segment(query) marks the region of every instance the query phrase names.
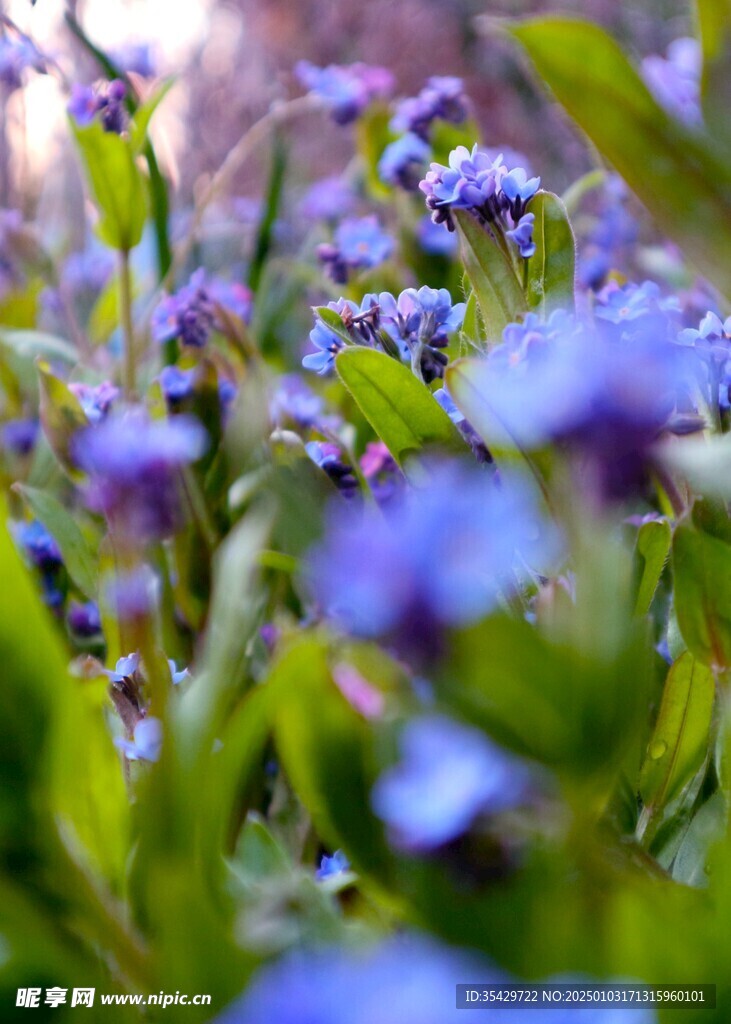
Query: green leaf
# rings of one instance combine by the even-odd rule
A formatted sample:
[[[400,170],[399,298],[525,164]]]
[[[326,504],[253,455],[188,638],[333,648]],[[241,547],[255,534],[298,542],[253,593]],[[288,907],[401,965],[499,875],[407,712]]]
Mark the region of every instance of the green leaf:
[[[681,525],[676,529],[673,545],[673,560],[675,584],[675,608],[681,633],[690,651],[706,664],[724,669],[731,665],[731,546],[716,538],[700,532],[687,525]]]
[[[11,330],[1,329],[0,334],[0,345],[7,348],[21,358],[32,361],[39,357],[49,360],[58,360],[70,365],[77,363],[78,355],[73,346],[63,339],[47,333],[33,330]]]
[[[646,808],[655,810],[663,807],[675,800],[706,760],[715,696],[715,680],[711,670],[695,658],[690,652],[685,652],[670,668],[666,681],[658,715],[641,770],[639,790]]]
[[[527,310],[526,299],[510,258],[494,237],[467,212],[456,209],[453,214],[460,237],[460,250],[465,268],[480,307],[489,343],[495,344],[500,342],[504,326],[519,319]]]
[[[101,216],[95,228],[101,240],[111,247],[121,251],[129,251],[140,242],[147,215],[147,193],[143,176],[136,163],[134,151],[129,141],[113,132],[106,132],[100,123],[96,122],[81,128],[72,121],[72,127],[84,164],[88,183]]]
[[[73,480],[79,480],[82,475],[72,459],[71,447],[72,440],[77,431],[89,427],[89,422],[78,399],[70,390],[66,384],[52,373],[47,363],[41,361],[37,363],[40,387],[40,418],[46,436],[51,447],[59,462]]]
[[[716,791],[700,808],[693,818],[676,855],[672,868],[672,878],[685,885],[702,886],[707,880],[706,867],[710,850],[715,842],[722,836],[727,817],[727,810],[724,795],[721,791]]]
[[[24,499],[37,519],[41,521],[55,539],[61,552],[66,569],[76,585],[88,598],[96,600],[98,588],[98,573],[96,564],[85,538],[79,527],[72,516],[56,497],[47,492],[17,483],[14,488]]]
[[[642,561],[642,567],[635,607],[636,615],[646,615],[649,610],[665,565],[669,556],[672,539],[672,531],[669,523],[665,520],[647,522],[640,528],[637,538],[636,550]]]
[[[565,206],[557,196],[549,192],[538,192],[529,205],[529,211],[535,215],[533,238],[536,246],[536,252],[528,261],[526,295],[530,308],[545,318],[556,308],[571,310],[574,305],[575,252],[576,244]]]
[[[680,244],[694,263],[726,296],[731,295],[731,163],[723,159],[712,136],[687,129],[660,107],[618,44],[597,26],[581,20],[555,16],[515,23],[510,31],[525,48],[540,75],[597,148],[610,161],[649,210],[661,230]]]
[[[313,307],[313,312],[322,323],[348,346],[352,346],[354,342],[353,338],[347,330],[339,313],[327,306]]]
[[[174,84],[174,79],[170,78],[159,84],[150,97],[138,106],[130,123],[129,140],[134,154],[138,154],[143,150],[146,142],[149,125],[153,115]]]
[[[245,881],[249,883],[255,883],[277,875],[281,876],[290,874],[293,867],[291,860],[283,846],[276,840],[267,827],[263,818],[258,814],[250,811],[240,838],[237,850],[237,864]]]
[[[384,442],[397,462],[429,445],[463,450],[464,444],[454,425],[426,387],[420,383],[406,366],[375,350],[354,346],[341,352],[335,360],[338,374],[374,430]]]
[[[517,441],[498,416],[487,399],[482,384],[485,375],[488,371],[485,358],[462,358],[448,366],[445,373],[445,379],[450,395],[457,406],[488,447],[494,458],[514,459],[521,448]]]
[[[697,10],[703,54],[702,95],[702,106],[704,122],[710,132],[727,147],[731,149],[731,129],[729,125],[728,111],[731,106],[731,0],[697,0]]]

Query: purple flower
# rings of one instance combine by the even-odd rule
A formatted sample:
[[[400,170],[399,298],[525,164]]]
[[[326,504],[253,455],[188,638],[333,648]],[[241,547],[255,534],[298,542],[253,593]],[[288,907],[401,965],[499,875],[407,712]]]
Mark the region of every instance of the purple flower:
[[[406,99],[400,102],[391,123],[392,130],[396,132],[411,132],[424,139],[428,138],[432,122],[438,118],[458,125],[466,120],[469,114],[468,102],[464,94],[464,85],[461,78],[446,76],[434,76],[429,78],[426,85],[416,97]]]
[[[195,372],[193,369],[185,370],[173,365],[163,367],[158,379],[166,402],[169,408],[176,410],[193,396]]]
[[[614,336],[590,328],[558,310],[544,326],[530,314],[522,325],[510,325],[504,331],[504,342],[492,351],[473,380],[492,419],[490,441],[532,449],[551,442],[566,446],[586,462],[602,497],[623,498],[641,485],[654,445],[662,432],[670,427],[674,410],[685,403],[692,388],[695,370],[678,346],[653,335]]]
[[[341,452],[337,445],[331,443],[312,441],[305,445],[307,453],[313,462],[323,470],[343,496],[347,498],[354,497],[358,490],[358,482],[351,466],[341,460]]]
[[[206,433],[197,421],[180,415],[168,420],[150,420],[143,409],[131,409],[123,414],[108,417],[97,425],[79,432],[73,440],[72,448],[77,465],[90,476],[87,497],[92,507],[104,513],[113,528],[126,536],[129,540],[142,542],[167,536],[180,525],[179,472],[185,465],[199,458],[206,449]]]
[[[70,116],[75,120],[79,127],[86,127],[99,117],[105,131],[120,134],[127,128],[128,116],[125,104],[126,87],[123,81],[115,79],[110,81],[100,81],[91,86],[85,86],[75,83],[72,87],[71,97],[67,109]]]
[[[2,428],[2,443],[7,450],[20,457],[30,454],[34,449],[39,429],[38,420],[23,418],[7,421]]]
[[[16,538],[32,563],[45,573],[50,572],[60,567],[63,563],[60,550],[55,540],[42,523],[36,519],[28,523],[24,523],[17,527]]]
[[[648,87],[658,102],[671,114],[690,126],[700,125],[702,118],[700,102],[702,62],[701,44],[696,38],[684,37],[673,41],[667,49],[667,59],[655,54],[647,57],[642,61],[642,74]]]
[[[344,179],[342,175],[334,175],[320,180],[312,184],[301,201],[300,210],[303,216],[312,220],[337,220],[351,212],[355,204],[355,194],[352,188]]]
[[[129,42],[111,51],[111,55],[116,65],[127,72],[131,72],[145,78],[153,78],[157,74],[156,63],[153,45],[148,42]]]
[[[326,244],[318,247],[318,258],[324,265],[327,273],[335,283],[345,284],[350,272],[365,269],[370,269],[380,264],[392,254],[394,246],[392,237],[383,230],[377,218],[372,215],[362,218],[350,218],[342,221],[336,231],[333,245]]]
[[[492,457],[483,441],[469,422],[457,407],[445,387],[434,391],[434,397],[455,425],[471,449],[474,456],[479,463],[484,464],[492,461]]]
[[[206,286],[204,269],[198,269],[191,277],[188,283],[173,295],[166,296],[159,304],[153,314],[151,328],[153,340],[160,343],[178,340],[180,344],[198,348],[204,347],[215,324],[215,312],[212,298]]]
[[[334,302],[328,303],[328,307],[340,316],[344,328],[352,338],[354,344],[375,345],[378,340],[377,328],[379,323],[379,310],[377,296],[367,293],[359,307],[355,302],[342,298]],[[323,375],[331,370],[336,356],[345,346],[345,340],[318,318],[309,336],[318,351],[305,356],[302,365]]]
[[[557,538],[551,526],[542,523],[533,496],[520,480],[504,479],[499,487],[491,477],[459,465],[435,465],[424,488],[405,490],[380,508],[358,508],[349,516],[333,508],[323,541],[311,554],[307,564],[308,578],[321,608],[345,629],[361,637],[384,637],[411,657],[422,659],[439,653],[443,628],[472,623],[493,609],[505,587],[531,578],[526,564],[544,572],[558,552]]]
[[[70,630],[75,636],[86,639],[96,636],[101,633],[102,625],[98,605],[92,601],[81,603],[73,601],[70,605],[67,615],[67,621]]]
[[[400,492],[405,483],[405,479],[385,444],[380,441],[368,443],[360,461],[361,470],[371,489],[376,501],[380,504],[388,501]]]
[[[387,99],[393,90],[394,80],[391,72],[384,68],[358,63],[346,66],[334,65],[322,68],[303,60],[296,65],[295,72],[302,85],[312,93],[318,96],[327,104],[336,123],[343,125],[356,120],[374,100]]]
[[[315,876],[319,881],[348,872],[350,868],[350,864],[346,856],[342,850],[338,850],[331,856],[323,855],[318,869]]]
[[[397,344],[404,357],[419,356],[422,375],[427,383],[444,375],[447,358],[440,350],[447,346],[450,333],[459,330],[464,319],[465,303],[454,304],[447,289],[434,289],[424,286],[419,289],[406,289],[395,299],[390,293],[384,292],[379,295],[380,323]]]
[[[253,310],[253,296],[251,290],[245,285],[239,282],[225,281],[214,277],[208,284],[207,289],[209,297],[214,303],[219,305],[245,323],[250,323]]]
[[[114,742],[128,760],[143,760],[153,762],[159,760],[163,740],[162,725],[160,720],[150,715],[139,719],[133,731],[133,740],[129,740],[117,737]]]
[[[390,839],[394,846],[412,853],[424,853],[438,848],[466,833],[479,815],[492,816],[527,805],[535,785],[531,773],[525,764],[490,741],[482,732],[439,715],[410,720],[401,736],[401,761],[381,775],[372,792],[371,800],[374,811],[387,825]]]
[[[309,335],[310,340],[318,351],[304,356],[302,363],[303,367],[316,372],[321,375],[326,374],[332,370],[335,358],[345,346],[344,341],[326,326],[322,321],[318,320]]]
[[[159,606],[161,583],[159,578],[149,565],[142,565],[136,568],[119,572],[105,581],[105,594],[108,604],[115,608],[118,619],[122,622],[132,622],[146,618]],[[137,537],[131,540],[137,544],[145,538]]]
[[[61,269],[61,289],[73,297],[89,295],[93,298],[99,294],[110,280],[114,270],[114,261],[110,254],[100,246],[91,246],[83,251],[71,253],[66,259]]]
[[[698,329],[683,329],[678,336],[678,342],[683,346],[692,348],[705,368],[706,397],[709,402],[719,404],[724,408],[731,407],[731,316],[724,323],[716,313],[709,311],[700,322]]]
[[[273,422],[277,427],[281,427],[288,419],[301,429],[309,429],[315,427],[320,420],[323,409],[322,399],[311,390],[297,374],[289,374],[278,379],[276,389],[270,402],[270,415]]]
[[[79,382],[73,382],[69,384],[69,390],[75,395],[88,419],[91,424],[97,424],[107,416],[120,394],[119,389],[108,380],[96,386],[93,386]]]
[[[29,38],[25,37],[12,38],[9,34],[3,34],[0,38],[0,83],[9,94],[24,86],[25,72],[31,69],[44,74],[47,70],[46,60]]]
[[[476,143],[471,151],[461,145],[450,153],[448,167],[434,162],[419,187],[426,197],[426,203],[436,224],[443,223],[451,232],[455,226],[449,210],[460,209],[469,211],[483,224],[497,224],[519,247],[522,255],[526,258],[533,254],[531,234],[533,215],[525,213],[526,205],[536,193],[540,185],[540,177],[529,178],[524,168],[518,167],[509,172],[501,154],[496,155],[480,149]]]
[[[458,246],[457,238],[453,233],[444,231],[441,225],[435,223],[430,215],[426,214],[419,221],[417,228],[417,242],[427,254],[446,257],[452,257],[456,254]]]
[[[407,133],[388,145],[384,151],[378,163],[378,174],[382,181],[392,185],[399,185],[406,190],[412,191],[418,188],[424,166],[428,159],[431,151],[429,146],[424,140],[414,133]]]
[[[522,257],[527,259],[534,255],[536,247],[533,241],[534,214],[530,213],[526,213],[520,219],[515,228],[506,231],[506,236],[516,244]]]

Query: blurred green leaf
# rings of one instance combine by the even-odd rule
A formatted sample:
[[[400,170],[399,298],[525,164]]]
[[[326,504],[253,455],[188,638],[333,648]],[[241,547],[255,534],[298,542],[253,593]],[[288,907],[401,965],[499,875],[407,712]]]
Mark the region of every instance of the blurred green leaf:
[[[707,879],[706,869],[709,853],[713,845],[722,835],[728,814],[724,794],[717,790],[698,810],[692,820],[674,860],[672,868],[672,877],[677,881],[687,885],[703,886]]]
[[[67,571],[78,588],[90,599],[96,600],[98,595],[98,572],[96,563],[85,537],[72,516],[61,502],[52,494],[26,485],[16,484],[14,488],[22,496],[37,519],[41,521],[57,542]]]
[[[489,227],[482,227],[470,213],[456,209],[453,214],[460,237],[460,249],[464,265],[481,311],[489,344],[497,344],[501,339],[503,330],[506,325],[517,320],[526,312],[527,302],[512,262],[507,252],[490,232]]]
[[[731,107],[731,0],[696,0],[703,56],[702,89],[702,106],[704,122],[709,132],[728,149],[731,149],[731,130],[729,124],[728,112]]]
[[[138,154],[144,149],[151,119],[160,104],[175,83],[174,78],[168,78],[160,83],[149,97],[137,107],[131,120],[129,134],[130,145],[134,154]]]
[[[397,462],[429,445],[462,450],[464,445],[452,422],[424,385],[420,383],[406,366],[375,350],[355,346],[340,352],[336,359],[336,371],[377,434],[384,442]]]
[[[706,664],[720,668],[731,666],[731,546],[682,523],[676,530],[673,543],[673,561],[675,584],[675,607],[681,632],[690,651]]]
[[[72,457],[72,441],[77,431],[88,428],[89,422],[78,399],[64,382],[52,373],[47,363],[40,360],[37,364],[40,388],[40,419],[47,439],[56,457],[63,468],[72,479],[77,480],[82,476]]]
[[[695,659],[691,652],[686,652],[673,664],[668,673],[658,715],[641,770],[639,790],[647,811],[654,813],[677,798],[706,760],[715,696],[715,679],[710,669]]]
[[[603,155],[611,162],[655,218],[660,229],[684,248],[692,262],[728,297],[731,293],[731,166],[720,154],[714,136],[687,129],[660,107],[618,44],[598,26],[576,19],[554,16],[513,23],[509,31],[525,48],[541,77]]]
[[[94,122],[81,128],[72,121],[72,129],[82,157],[90,189],[100,214],[96,229],[101,240],[111,247],[127,253],[140,242],[147,215],[147,193],[143,176],[136,163],[133,149],[129,141],[113,132],[107,132],[100,123]]]
[[[533,238],[536,246],[536,253],[529,259],[526,293],[529,307],[545,319],[554,309],[561,308],[572,310],[574,305],[575,252],[576,244],[565,206],[561,200],[553,193],[541,191],[536,194],[529,204],[529,211],[535,215]]]
[[[636,547],[637,555],[642,559],[642,565],[634,613],[641,616],[647,614],[658,586],[663,569],[669,557],[672,538],[672,531],[669,523],[664,520],[646,522],[638,531]]]

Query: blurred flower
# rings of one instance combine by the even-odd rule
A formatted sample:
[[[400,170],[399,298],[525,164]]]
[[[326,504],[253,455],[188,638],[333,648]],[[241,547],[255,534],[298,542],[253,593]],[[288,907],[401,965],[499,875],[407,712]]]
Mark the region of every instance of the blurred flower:
[[[642,62],[642,74],[648,87],[658,102],[670,113],[687,124],[693,126],[699,125],[702,120],[700,103],[702,60],[701,44],[696,38],[684,37],[675,40],[668,46],[666,59],[656,54],[646,57]]]
[[[415,853],[433,850],[465,834],[477,816],[492,816],[524,806],[530,801],[535,785],[532,773],[524,763],[492,742],[480,731],[442,716],[432,716],[409,720],[400,738],[401,761],[381,775],[373,789],[371,800],[374,811],[387,825],[391,842],[397,847]]]
[[[26,418],[20,418],[7,421],[2,427],[2,442],[5,449],[18,456],[26,456],[34,449],[39,430],[39,424],[36,419]]]
[[[417,227],[417,241],[421,248],[426,252],[432,255],[451,257],[456,254],[458,246],[457,238],[453,233],[444,231],[441,225],[434,222],[430,215],[426,214],[419,221]]]
[[[70,631],[77,637],[86,638],[94,637],[101,633],[102,625],[98,605],[92,601],[81,603],[72,600],[67,613],[67,620]]]
[[[193,395],[195,372],[193,369],[185,370],[174,365],[170,365],[163,368],[158,378],[166,403],[171,410],[176,410]]]
[[[183,345],[199,348],[205,345],[214,326],[214,310],[213,303],[205,282],[205,272],[202,268],[195,271],[186,285],[173,295],[165,296],[153,313],[151,328],[153,340],[159,343],[177,340]]]
[[[278,379],[276,389],[270,402],[270,415],[272,420],[277,426],[281,426],[285,420],[289,419],[302,429],[307,429],[315,425],[322,412],[323,405],[322,399],[311,390],[297,374],[289,374]]]
[[[140,669],[141,659],[139,654],[135,652],[117,660],[114,671],[107,671],[105,673],[112,682],[122,682],[125,678],[134,676]]]
[[[405,483],[405,479],[393,457],[384,443],[380,441],[368,443],[360,461],[361,470],[370,487],[374,497],[379,504],[387,501],[400,492]]]
[[[143,409],[129,409],[125,413],[108,417],[97,425],[81,431],[74,437],[72,446],[76,464],[90,476],[87,495],[90,506],[105,514],[111,526],[132,541],[142,542],[167,536],[175,530],[181,519],[179,495],[179,473],[182,467],[200,457],[206,449],[207,434],[196,420],[181,415],[169,420],[151,420]]]
[[[114,271],[114,260],[110,253],[101,246],[93,245],[82,251],[74,252],[67,256],[62,266],[60,275],[62,288],[68,293],[74,296],[86,293],[96,296],[100,293],[109,281]]]
[[[731,404],[731,316],[724,323],[716,313],[709,311],[700,322],[698,329],[688,328],[681,331],[678,337],[678,343],[694,350],[705,369],[706,398],[710,403],[717,402],[723,408],[729,408]]]
[[[667,315],[677,309],[677,300],[673,298],[667,300],[663,298],[659,286],[654,282],[648,280],[640,284],[629,282],[621,286],[615,282],[611,282],[597,295],[594,310],[595,316],[600,320],[622,328],[626,336],[628,332],[635,336],[640,332],[657,336],[670,336],[670,322]]]
[[[56,569],[63,564],[61,553],[56,541],[41,522],[36,520],[18,525],[16,532],[16,538],[32,563],[44,572]]]
[[[316,879],[321,881],[334,876],[347,872],[350,868],[350,864],[345,854],[341,850],[337,850],[332,856],[323,855],[321,859],[320,865],[316,873]]]
[[[118,737],[113,742],[122,752],[128,760],[143,760],[153,762],[159,761],[163,737],[161,721],[154,717],[148,716],[140,719],[134,728],[132,741]]]
[[[221,306],[246,324],[251,320],[253,308],[253,296],[251,290],[241,282],[228,281],[217,278],[212,278],[207,287],[208,293],[213,302]]]
[[[386,638],[407,655],[420,659],[440,654],[443,628],[471,623],[491,611],[503,589],[530,578],[526,563],[538,571],[546,569],[558,552],[557,538],[550,525],[542,523],[534,498],[522,481],[504,478],[499,486],[485,474],[455,465],[433,465],[427,485],[406,490],[379,509],[370,505],[343,516],[343,509],[332,509],[323,540],[306,561],[309,580],[322,610],[355,635]]]
[[[109,81],[103,80],[91,86],[85,86],[74,82],[72,87],[71,96],[67,109],[69,114],[76,122],[79,127],[87,127],[99,116],[105,131],[120,134],[127,128],[128,115],[125,103],[127,89],[124,82],[119,79]]]
[[[25,78],[25,71],[34,70],[44,74],[47,70],[46,59],[30,39],[26,37],[12,37],[6,33],[0,36],[0,83],[8,93],[15,91],[23,86]]]
[[[639,230],[637,222],[626,207],[627,191],[626,185],[617,174],[608,176],[604,186],[599,216],[586,237],[585,244],[579,244],[579,261],[577,273],[580,284],[597,291],[603,285],[610,270],[621,267],[629,261],[631,247],[637,242]]]
[[[417,189],[425,165],[431,153],[430,146],[416,134],[409,132],[388,145],[383,152],[378,164],[378,173],[381,180],[388,184],[399,185],[406,190],[411,191]]]
[[[14,289],[22,286],[25,282],[21,253],[24,241],[25,227],[22,214],[19,210],[11,209],[0,209],[0,299]]]
[[[342,284],[346,283],[350,272],[365,269],[370,269],[380,264],[392,254],[394,246],[392,237],[383,230],[377,218],[373,215],[356,219],[351,218],[343,220],[335,231],[334,244],[323,244],[317,247],[317,255],[329,277],[336,283]]]
[[[384,694],[367,680],[353,666],[346,663],[340,663],[334,666],[332,673],[334,682],[349,704],[361,715],[367,719],[376,719],[382,717],[385,707],[385,701]]]
[[[402,100],[398,105],[390,126],[394,132],[410,132],[427,140],[433,120],[440,119],[456,124],[466,120],[470,113],[462,79],[448,76],[433,76],[428,79],[426,85],[416,97]]]
[[[123,622],[131,622],[148,617],[159,604],[161,583],[151,566],[145,564],[132,569],[118,572],[107,578],[104,593],[108,604],[115,609],[118,619]],[[134,542],[140,543],[147,539],[143,536],[132,538]]]
[[[153,44],[146,42],[128,42],[110,51],[110,55],[117,66],[127,72],[131,72],[145,78],[153,78],[157,73],[156,63]]]
[[[79,382],[73,382],[69,384],[69,390],[75,395],[88,419],[91,424],[97,424],[107,416],[113,405],[120,395],[119,389],[108,380],[96,386],[93,386]]]
[[[434,397],[455,425],[471,449],[477,461],[482,464],[491,462],[492,458],[484,442],[453,401],[446,387],[442,387],[434,392]]]
[[[345,180],[342,175],[334,175],[322,179],[312,184],[302,199],[300,205],[300,211],[305,218],[312,220],[337,220],[351,212],[355,204],[356,197],[352,188]]]
[[[312,441],[305,445],[307,453],[313,462],[322,469],[341,493],[347,498],[354,497],[358,490],[358,482],[352,467],[342,460],[340,449],[334,443]]]
[[[180,670],[177,669],[176,661],[168,658],[168,665],[170,669],[172,681],[174,685],[179,685],[189,679],[191,675],[187,667]]]
[[[374,100],[385,99],[392,93],[394,84],[393,74],[385,68],[358,63],[345,66],[331,65],[322,69],[303,59],[295,66],[295,73],[304,87],[325,101],[336,123],[343,125],[356,120]]]

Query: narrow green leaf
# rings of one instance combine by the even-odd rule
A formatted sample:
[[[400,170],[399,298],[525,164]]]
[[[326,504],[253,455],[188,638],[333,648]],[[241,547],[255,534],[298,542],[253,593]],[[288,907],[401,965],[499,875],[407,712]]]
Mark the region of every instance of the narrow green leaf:
[[[681,633],[690,651],[705,664],[724,669],[731,665],[731,546],[716,538],[702,533],[687,525],[681,525],[676,529],[673,545],[673,560],[675,583],[675,607]]]
[[[47,333],[33,330],[8,330],[2,329],[0,333],[0,345],[7,348],[21,358],[32,361],[39,357],[51,360],[59,360],[66,364],[73,364],[77,362],[79,356],[73,346],[63,339]]]
[[[690,652],[685,652],[670,668],[666,681],[658,716],[641,770],[639,790],[646,808],[661,808],[673,801],[693,778],[706,759],[715,695],[715,680],[711,670],[695,658]]]
[[[669,556],[672,539],[672,531],[669,523],[665,520],[646,522],[638,531],[636,550],[643,563],[634,612],[641,616],[648,612],[657,588],[664,567]]]
[[[706,867],[710,851],[715,841],[721,838],[728,813],[724,795],[719,789],[697,811],[688,828],[675,858],[672,868],[672,878],[685,885],[702,886],[707,882]]]
[[[662,231],[681,245],[700,271],[727,295],[731,294],[731,163],[723,159],[712,136],[687,129],[660,107],[618,44],[599,27],[581,20],[556,16],[515,23],[510,31],[527,51],[536,68],[561,103],[647,207]]]
[[[41,521],[55,539],[61,552],[66,569],[76,585],[88,598],[96,600],[98,588],[98,573],[96,564],[85,538],[73,517],[55,496],[47,492],[17,483],[14,488],[24,499],[37,519]]]
[[[704,121],[708,131],[731,150],[731,128],[728,114],[731,107],[731,0],[697,0],[697,11],[703,54],[702,93],[702,106]]]
[[[129,139],[134,154],[139,154],[144,148],[151,119],[158,107],[174,84],[174,78],[167,78],[157,87],[149,98],[139,105],[135,111],[130,124]]]
[[[576,243],[564,203],[551,192],[538,192],[529,205],[529,211],[535,215],[533,238],[536,246],[536,253],[529,259],[526,294],[530,308],[545,318],[556,308],[573,309],[574,302],[575,252]]]
[[[59,462],[71,478],[76,480],[82,477],[72,458],[71,448],[72,440],[76,432],[89,426],[89,422],[78,399],[70,390],[66,384],[52,373],[47,363],[39,361],[38,366],[40,390],[40,418],[46,436],[51,447]]]
[[[95,122],[81,128],[72,121],[72,127],[83,161],[89,186],[100,213],[100,218],[96,226],[97,233],[103,242],[113,248],[127,252],[140,242],[146,219],[147,195],[143,176],[136,163],[132,146],[128,140],[112,132],[106,132],[101,124]]]
[[[504,327],[508,324],[515,321],[526,312],[526,301],[523,290],[511,261],[494,237],[467,212],[457,210],[452,212],[459,232],[462,259],[481,310],[489,343],[494,344],[500,341]]]
[[[433,445],[463,450],[463,441],[451,421],[425,386],[418,381],[406,366],[375,350],[354,346],[341,352],[335,361],[338,374],[373,428],[399,463],[409,454],[417,452],[427,445]]]

